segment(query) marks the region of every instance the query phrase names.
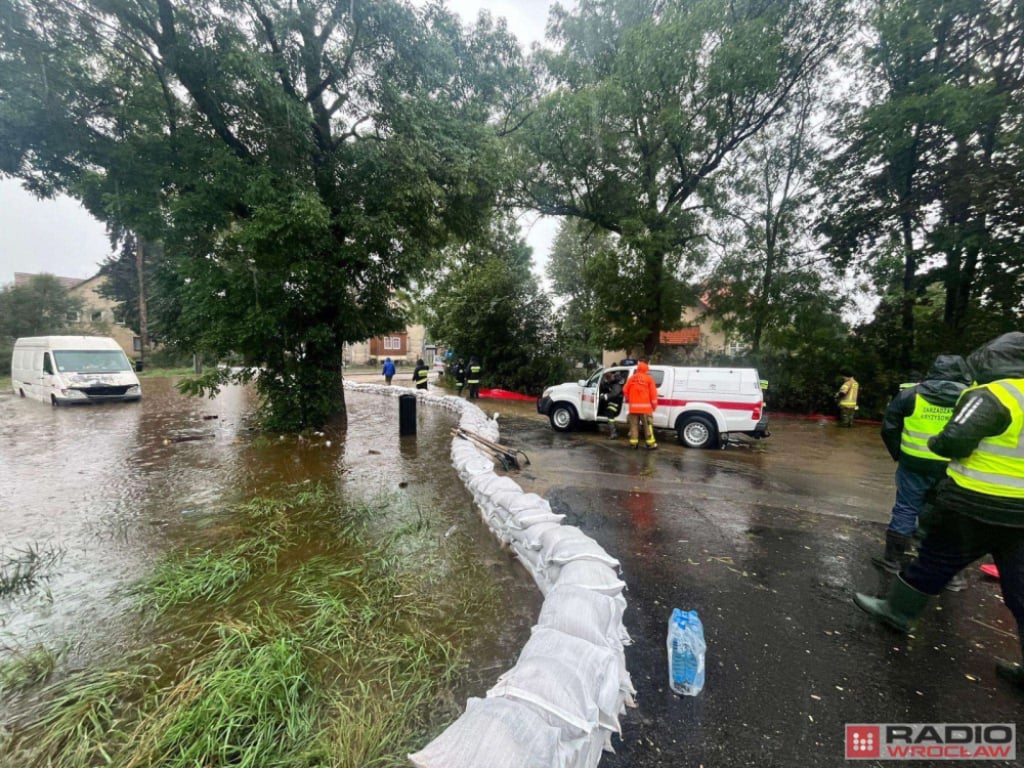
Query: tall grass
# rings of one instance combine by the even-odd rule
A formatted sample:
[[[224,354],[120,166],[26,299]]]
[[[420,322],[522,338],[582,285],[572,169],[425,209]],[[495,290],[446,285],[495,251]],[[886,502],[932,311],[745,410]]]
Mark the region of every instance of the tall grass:
[[[33,543],[28,545],[23,549],[14,549],[10,554],[0,550],[0,597],[31,590],[48,577],[48,570],[57,565],[64,558],[65,550],[59,546]]]
[[[461,576],[445,595],[427,555],[437,544],[423,519],[393,535],[373,538],[366,523],[373,517],[376,530],[383,514],[408,519],[408,510],[341,504],[321,486],[274,498],[254,499],[236,508],[241,534],[223,545],[171,555],[137,591],[141,608],[165,643],[158,648],[140,650],[125,667],[70,677],[43,692],[44,706],[0,748],[0,765],[73,768],[114,765],[124,768],[332,768],[406,765],[405,754],[421,744],[424,734],[452,713],[450,690],[463,666],[457,650],[493,597],[491,581],[469,563],[452,566]]]

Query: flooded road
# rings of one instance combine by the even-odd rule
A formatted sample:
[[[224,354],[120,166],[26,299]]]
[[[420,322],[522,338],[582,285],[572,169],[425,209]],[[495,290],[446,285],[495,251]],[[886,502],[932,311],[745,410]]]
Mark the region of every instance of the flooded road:
[[[534,619],[541,600],[531,580],[496,545],[450,463],[449,450],[454,417],[443,409],[420,407],[417,437],[398,439],[397,399],[348,392],[349,422],[344,432],[308,438],[269,439],[248,429],[247,418],[255,406],[250,390],[229,386],[214,400],[186,398],[177,392],[171,379],[145,379],[143,399],[137,403],[59,409],[4,393],[0,397],[0,564],[23,560],[32,554],[48,556],[31,584],[0,598],[0,664],[13,654],[38,645],[61,652],[65,669],[83,668],[130,645],[138,621],[127,587],[147,574],[165,553],[204,540],[207,531],[220,527],[226,508],[285,484],[321,483],[348,501],[371,501],[384,496],[401,501],[375,525],[385,532],[407,522],[393,516],[412,515],[425,519],[424,535],[435,537],[446,557],[469,557],[482,562],[498,587],[504,621],[481,632],[482,644],[469,650],[474,673],[487,683],[512,663]]]

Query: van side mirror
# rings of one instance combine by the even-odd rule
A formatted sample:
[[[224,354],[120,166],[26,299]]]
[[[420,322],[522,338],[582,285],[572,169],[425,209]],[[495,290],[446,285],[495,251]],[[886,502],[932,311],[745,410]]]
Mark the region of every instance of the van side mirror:
[[[581,379],[582,380],[578,380],[578,384],[581,388],[585,388],[587,385],[587,380]]]

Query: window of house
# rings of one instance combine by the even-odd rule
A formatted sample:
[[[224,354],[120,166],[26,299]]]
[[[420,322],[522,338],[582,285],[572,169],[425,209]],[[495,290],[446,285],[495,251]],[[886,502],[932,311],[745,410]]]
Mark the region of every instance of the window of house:
[[[401,349],[401,337],[384,337],[384,350],[393,350],[397,351]]]
[[[141,337],[137,336],[133,336],[133,350],[137,352],[141,352],[142,348]]]
[[[101,322],[103,319],[103,310],[94,310],[91,314],[91,322]]]
[[[67,321],[72,323],[76,323],[80,322],[80,313],[76,311],[68,312],[66,317]]]
[[[748,345],[741,341],[730,341],[726,347],[726,351],[729,356],[740,356],[746,353],[748,349]]]

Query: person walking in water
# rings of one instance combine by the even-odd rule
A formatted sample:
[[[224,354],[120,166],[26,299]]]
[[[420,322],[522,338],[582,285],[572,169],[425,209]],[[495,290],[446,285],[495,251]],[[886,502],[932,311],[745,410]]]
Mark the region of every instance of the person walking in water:
[[[1011,332],[996,338],[972,353],[966,361],[976,383],[961,394],[952,416],[940,433],[926,441],[930,452],[950,458],[945,477],[935,487],[934,502],[926,509],[925,535],[917,558],[900,573],[884,599],[857,592],[853,601],[872,618],[902,632],[908,632],[926,608],[932,596],[939,595],[956,574],[988,553],[992,555],[998,568],[1004,601],[1017,623],[1019,645],[1024,637],[1024,332]],[[996,673],[1024,695],[1024,665],[997,659]]]
[[[396,372],[396,368],[394,363],[390,357],[386,357],[382,369],[382,375],[384,376],[386,385],[391,385],[394,376]]]
[[[643,435],[648,450],[653,450],[657,448],[653,427],[653,414],[658,404],[657,386],[649,374],[649,365],[642,360],[637,363],[636,371],[626,382],[623,389],[624,397],[628,405],[629,442],[632,448],[638,449],[640,435]]]
[[[413,374],[413,379],[415,383],[415,387],[420,390],[426,391],[428,388],[428,383],[429,369],[422,358],[417,360],[417,362]]]
[[[928,493],[945,475],[949,459],[929,451],[927,443],[930,438],[940,433],[952,414],[957,401],[971,378],[964,359],[956,355],[939,355],[921,382],[902,389],[889,404],[883,418],[881,437],[893,460],[898,463],[895,475],[896,497],[887,531],[884,555],[871,558],[875,566],[896,574],[902,567]]]
[[[837,393],[836,397],[839,407],[839,426],[849,428],[853,426],[853,419],[856,411],[859,392],[859,384],[853,376],[851,372],[843,371],[844,381]]]

